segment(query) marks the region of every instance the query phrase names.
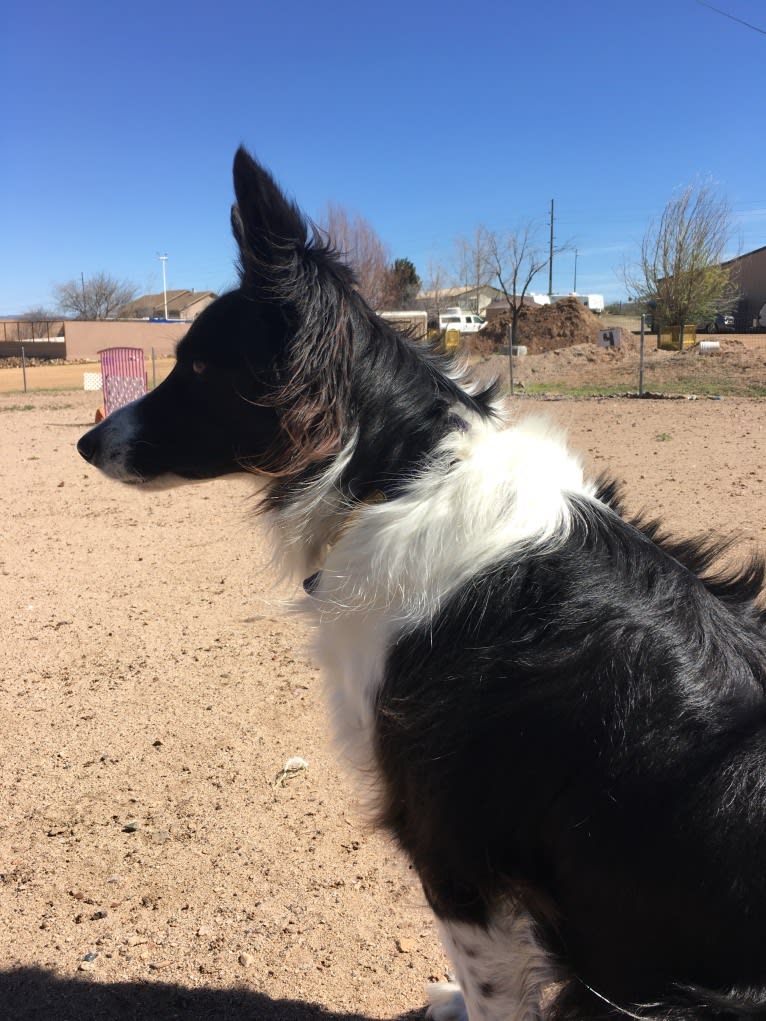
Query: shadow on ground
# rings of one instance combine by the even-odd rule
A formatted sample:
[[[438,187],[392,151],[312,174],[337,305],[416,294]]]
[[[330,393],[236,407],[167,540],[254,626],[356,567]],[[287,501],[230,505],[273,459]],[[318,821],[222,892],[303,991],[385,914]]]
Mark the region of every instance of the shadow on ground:
[[[265,995],[243,989],[208,990],[187,988],[170,984],[113,983],[109,984],[57,977],[41,969],[27,968],[0,973],[0,1017],[5,1021],[377,1021],[363,1015],[329,1011],[316,1004],[290,1000],[274,1000]],[[422,1009],[401,1016],[397,1021],[419,1021],[425,1016]]]

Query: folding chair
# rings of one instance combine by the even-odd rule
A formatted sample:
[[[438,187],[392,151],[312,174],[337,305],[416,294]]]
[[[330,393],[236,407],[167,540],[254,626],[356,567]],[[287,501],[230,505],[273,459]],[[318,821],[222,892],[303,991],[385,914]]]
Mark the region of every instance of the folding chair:
[[[106,416],[115,410],[142,396],[147,391],[147,376],[145,368],[143,348],[115,347],[99,351],[104,402],[104,411]]]

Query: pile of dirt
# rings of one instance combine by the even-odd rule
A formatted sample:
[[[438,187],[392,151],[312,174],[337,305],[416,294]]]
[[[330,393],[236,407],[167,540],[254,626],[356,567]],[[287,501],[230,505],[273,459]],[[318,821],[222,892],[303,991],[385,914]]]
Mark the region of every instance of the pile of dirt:
[[[551,305],[525,305],[520,309],[518,329],[518,343],[527,347],[529,353],[539,353],[584,344],[596,344],[601,323],[593,313],[574,298],[565,298]],[[498,348],[507,345],[509,333],[510,315],[493,320],[482,332],[482,340],[491,342]]]

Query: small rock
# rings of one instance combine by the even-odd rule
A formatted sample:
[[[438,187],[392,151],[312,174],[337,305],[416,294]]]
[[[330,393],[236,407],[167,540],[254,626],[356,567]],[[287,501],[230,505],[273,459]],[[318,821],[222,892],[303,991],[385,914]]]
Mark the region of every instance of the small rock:
[[[251,954],[246,952],[242,952],[239,956],[238,960],[240,965],[244,968],[248,968],[252,966],[254,962],[254,956]]]
[[[83,956],[82,960],[85,962],[92,962],[97,958],[98,954],[95,952],[88,952]]]
[[[140,828],[140,824],[136,821],[132,821],[127,823],[123,826],[122,831],[126,833],[130,833],[137,832]]]
[[[410,953],[414,951],[417,945],[416,940],[412,938],[404,937],[399,937],[396,941],[397,950],[401,953]]]
[[[84,961],[79,962],[78,971],[85,972],[95,971],[95,963],[92,961]]]
[[[170,966],[172,962],[167,960],[162,960],[164,961],[152,962],[149,965],[150,970],[155,971],[161,971],[166,969]]]

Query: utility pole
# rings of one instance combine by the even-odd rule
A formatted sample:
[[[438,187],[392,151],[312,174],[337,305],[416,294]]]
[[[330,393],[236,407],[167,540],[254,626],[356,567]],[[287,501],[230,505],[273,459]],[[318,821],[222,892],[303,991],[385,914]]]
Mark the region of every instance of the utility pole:
[[[551,198],[550,217],[550,237],[549,260],[549,279],[548,292],[550,298],[553,293],[553,264],[554,242],[554,200]]]
[[[578,251],[579,250],[575,249],[574,270],[573,293],[576,294],[577,292],[577,269]]]
[[[164,317],[167,321],[168,317],[167,294],[166,279],[166,263],[168,258],[167,253],[163,255],[159,255],[158,257],[162,264],[163,284],[164,306]]]

